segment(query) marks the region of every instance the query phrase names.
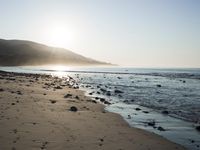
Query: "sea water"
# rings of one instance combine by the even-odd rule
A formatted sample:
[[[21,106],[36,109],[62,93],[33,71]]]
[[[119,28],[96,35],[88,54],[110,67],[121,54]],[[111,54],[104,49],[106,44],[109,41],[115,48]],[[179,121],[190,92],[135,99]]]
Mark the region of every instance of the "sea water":
[[[81,88],[86,91],[88,95],[94,98],[99,97],[103,98],[111,104],[106,106],[106,110],[120,114],[131,126],[143,129],[160,135],[174,142],[182,145],[191,150],[200,150],[200,134],[194,127],[200,123],[200,69],[155,69],[133,68],[121,68],[117,67],[113,68],[75,68],[68,70],[58,71],[47,68],[35,67],[2,67],[1,70],[17,72],[34,73],[44,73],[62,76],[70,75],[78,82]],[[155,123],[153,126],[148,123]]]

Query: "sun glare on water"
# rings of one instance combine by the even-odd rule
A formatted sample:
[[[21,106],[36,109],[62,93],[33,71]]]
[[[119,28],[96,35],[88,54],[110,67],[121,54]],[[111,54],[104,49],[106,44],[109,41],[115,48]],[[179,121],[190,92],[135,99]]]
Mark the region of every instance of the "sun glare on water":
[[[67,71],[71,68],[70,67],[61,65],[56,65],[51,67],[53,71],[54,70],[58,72],[62,72]]]

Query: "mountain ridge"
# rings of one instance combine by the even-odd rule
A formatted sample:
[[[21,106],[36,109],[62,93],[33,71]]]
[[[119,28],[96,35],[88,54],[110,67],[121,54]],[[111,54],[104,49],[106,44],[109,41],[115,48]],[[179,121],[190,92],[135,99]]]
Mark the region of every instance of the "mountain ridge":
[[[21,40],[15,40],[17,39],[10,40],[0,39],[0,66],[20,66],[33,65],[31,66],[40,65],[54,65],[58,64],[69,65],[78,65],[82,66],[83,65],[112,65],[112,64],[95,60],[81,55],[73,52],[70,50],[62,48],[53,47],[43,44],[31,41]]]

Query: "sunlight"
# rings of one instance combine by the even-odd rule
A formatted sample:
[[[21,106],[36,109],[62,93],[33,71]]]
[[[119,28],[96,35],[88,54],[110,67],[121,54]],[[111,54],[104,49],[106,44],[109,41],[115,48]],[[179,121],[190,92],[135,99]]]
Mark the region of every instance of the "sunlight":
[[[56,66],[51,66],[51,69],[54,70],[58,71],[59,72],[67,71],[71,68],[70,67],[61,65],[54,65]]]
[[[59,22],[55,23],[50,23],[45,29],[45,38],[47,41],[49,45],[57,47],[64,47],[71,43],[74,37],[74,33],[71,28],[64,23],[60,23]]]

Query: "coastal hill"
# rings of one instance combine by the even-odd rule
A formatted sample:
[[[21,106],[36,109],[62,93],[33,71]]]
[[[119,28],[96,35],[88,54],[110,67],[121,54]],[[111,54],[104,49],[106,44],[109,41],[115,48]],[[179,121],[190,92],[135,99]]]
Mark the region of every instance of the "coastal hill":
[[[73,52],[69,50],[61,48],[50,47],[45,45],[30,41],[18,40],[8,40],[0,39],[0,66],[15,66],[36,65],[52,65],[56,64],[71,65],[111,65],[111,64],[94,60],[80,55]]]

